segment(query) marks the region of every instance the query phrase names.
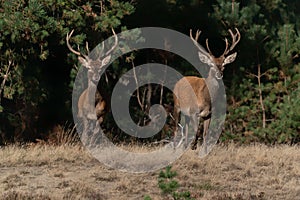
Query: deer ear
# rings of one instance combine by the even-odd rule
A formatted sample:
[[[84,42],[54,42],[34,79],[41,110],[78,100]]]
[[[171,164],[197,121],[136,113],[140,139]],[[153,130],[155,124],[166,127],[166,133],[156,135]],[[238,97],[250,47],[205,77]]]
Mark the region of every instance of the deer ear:
[[[107,65],[110,61],[111,57],[111,55],[110,55],[106,56],[106,57],[102,59],[102,66],[103,66]]]
[[[200,52],[198,52],[198,54],[200,61],[211,66],[214,66],[214,63],[213,63],[211,58],[204,54]]]
[[[89,64],[87,60],[80,56],[79,55],[78,59],[81,65],[86,68],[89,69],[90,69],[90,68]]]
[[[223,63],[223,66],[227,64],[231,63],[236,59],[237,53],[236,52],[226,57]]]

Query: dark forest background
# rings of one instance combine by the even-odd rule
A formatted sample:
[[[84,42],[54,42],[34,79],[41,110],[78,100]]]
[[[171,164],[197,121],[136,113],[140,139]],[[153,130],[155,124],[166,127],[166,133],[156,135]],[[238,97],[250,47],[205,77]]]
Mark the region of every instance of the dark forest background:
[[[238,28],[242,36],[241,40],[235,49],[238,53],[236,61],[226,67],[224,75],[227,97],[227,117],[220,141],[233,141],[242,143],[259,142],[271,144],[284,143],[292,144],[300,142],[300,36],[300,1],[288,0],[173,0],[135,0],[129,1],[107,0],[88,1],[74,0],[2,0],[0,7],[0,144],[31,141],[38,139],[46,140],[58,125],[72,129],[73,123],[71,108],[72,85],[79,67],[77,57],[68,50],[65,41],[66,34],[74,28],[75,32],[71,43],[76,44],[84,51],[86,40],[92,48],[111,35],[111,28],[115,29],[117,33],[132,28],[151,26],[169,28],[188,35],[190,29],[201,29],[202,33],[199,42],[205,47],[205,38],[209,39],[212,52],[219,56],[225,48],[224,37],[229,37],[228,29]],[[183,73],[191,75],[196,73],[181,59],[164,51],[149,50],[124,55],[111,65],[107,73],[109,82],[103,81],[102,86],[110,90],[120,74],[141,63],[153,62],[166,63]],[[146,99],[160,99],[159,85],[141,87],[145,105],[151,103]],[[146,123],[144,119],[147,114],[147,107],[133,102],[131,111],[138,124]],[[114,126],[109,116],[103,124],[114,139],[119,140],[123,136]],[[160,135],[151,139],[163,139],[172,135],[172,120],[170,120]],[[164,90],[164,104],[168,110],[172,110],[173,101],[169,91]]]

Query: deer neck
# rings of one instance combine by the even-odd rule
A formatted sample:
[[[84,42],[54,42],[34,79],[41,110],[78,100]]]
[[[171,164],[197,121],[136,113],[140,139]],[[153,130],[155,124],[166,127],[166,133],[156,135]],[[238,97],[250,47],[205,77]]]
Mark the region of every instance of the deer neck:
[[[214,101],[218,93],[220,83],[218,82],[222,79],[217,79],[216,74],[216,73],[215,69],[211,68],[210,70],[207,78],[205,78],[205,81],[209,91],[211,98],[212,101]]]

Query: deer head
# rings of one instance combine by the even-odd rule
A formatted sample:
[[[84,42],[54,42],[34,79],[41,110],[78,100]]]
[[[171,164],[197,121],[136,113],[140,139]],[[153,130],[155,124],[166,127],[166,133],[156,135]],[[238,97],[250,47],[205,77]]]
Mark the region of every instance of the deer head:
[[[88,55],[80,53],[80,52],[73,49],[70,44],[69,41],[74,31],[73,29],[66,37],[67,45],[70,51],[77,55],[78,59],[82,66],[83,66],[88,69],[88,77],[89,81],[98,82],[100,78],[100,73],[104,66],[105,66],[110,62],[111,56],[111,52],[115,49],[118,44],[118,38],[116,34],[112,28],[112,31],[114,35],[115,43],[109,50],[104,53],[104,42],[102,43],[102,47],[98,57],[96,60],[91,59]],[[86,49],[89,54],[89,52],[88,43],[86,43]]]
[[[235,52],[229,55],[228,54],[233,50],[236,45],[240,40],[241,36],[237,28],[235,28],[236,32],[236,34],[233,33],[230,29],[228,30],[232,38],[232,42],[230,48],[229,45],[228,40],[226,37],[225,40],[226,46],[224,51],[222,55],[218,57],[215,57],[212,53],[209,47],[208,43],[208,39],[206,39],[206,45],[208,52],[205,50],[199,45],[197,41],[201,33],[201,31],[197,30],[195,37],[194,39],[192,35],[192,30],[190,30],[190,37],[195,45],[198,49],[198,54],[200,61],[210,66],[212,71],[214,71],[214,74],[217,79],[222,79],[223,75],[224,66],[234,61],[236,57],[237,53]]]

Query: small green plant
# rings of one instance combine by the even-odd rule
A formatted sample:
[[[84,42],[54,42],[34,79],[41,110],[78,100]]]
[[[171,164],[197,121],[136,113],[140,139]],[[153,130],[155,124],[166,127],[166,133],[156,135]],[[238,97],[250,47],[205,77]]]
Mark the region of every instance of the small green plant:
[[[176,179],[175,181],[174,179],[177,175],[177,172],[170,169],[172,168],[171,166],[167,166],[165,171],[161,171],[159,174],[158,181],[158,185],[161,190],[163,194],[168,195],[166,194],[171,194],[174,199],[175,200],[182,200],[180,199],[187,200],[192,200],[191,195],[189,191],[178,192],[177,190],[178,190],[180,186]]]
[[[162,193],[167,194],[173,193],[174,192],[178,189],[179,185],[177,181],[173,179],[177,174],[177,172],[171,170],[171,166],[167,166],[166,170],[159,173],[158,183],[159,187],[162,191]]]
[[[152,198],[148,195],[147,194],[144,198],[144,200],[152,200]]]
[[[173,196],[174,200],[178,200],[182,199],[187,200],[193,200],[193,197],[192,199],[191,195],[189,191],[185,191],[183,192],[177,192],[173,193]]]

